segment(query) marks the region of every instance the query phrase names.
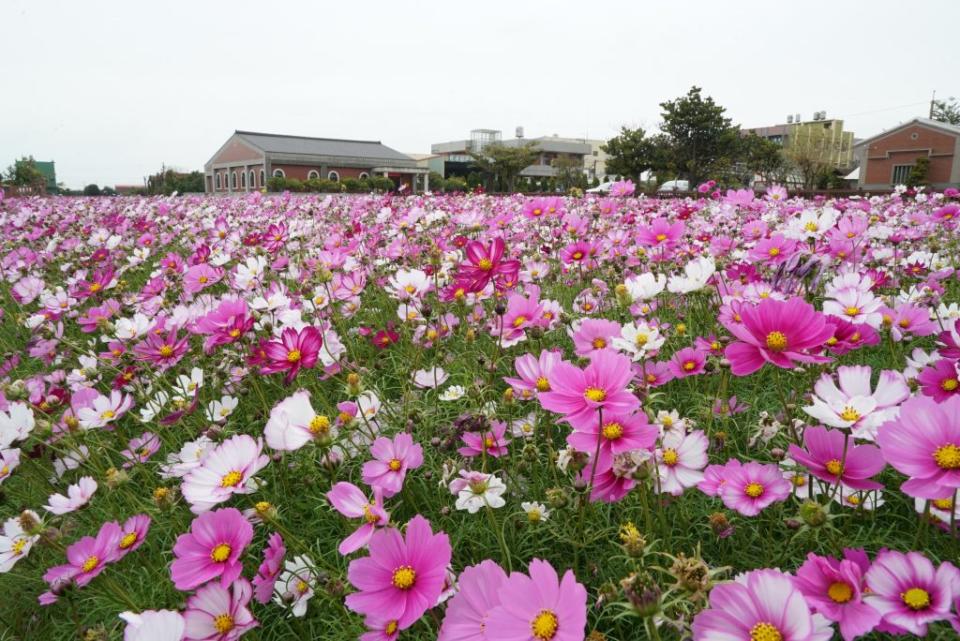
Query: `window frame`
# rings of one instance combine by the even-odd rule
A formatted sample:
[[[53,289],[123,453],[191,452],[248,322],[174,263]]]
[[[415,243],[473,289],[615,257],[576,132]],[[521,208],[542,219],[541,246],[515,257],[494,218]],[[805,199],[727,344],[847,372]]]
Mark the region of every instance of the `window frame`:
[[[895,186],[901,184],[905,184],[915,164],[906,165],[905,164],[895,165],[892,166],[891,175],[891,185]],[[898,171],[899,169],[902,173],[901,180],[897,181]]]
[[[272,173],[272,177],[277,178],[286,178],[284,170],[279,168],[275,168]]]
[[[319,171],[315,169],[311,169],[308,173],[307,178],[309,180],[319,179],[320,175]]]
[[[331,181],[339,183],[340,181],[340,176],[338,172],[334,170],[330,170],[327,176],[327,180],[331,180]]]

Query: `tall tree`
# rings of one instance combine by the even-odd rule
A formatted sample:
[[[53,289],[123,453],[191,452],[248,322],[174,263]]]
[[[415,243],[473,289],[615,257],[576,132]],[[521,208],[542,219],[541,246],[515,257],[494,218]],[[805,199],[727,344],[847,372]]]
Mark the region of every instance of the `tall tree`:
[[[37,187],[45,183],[46,179],[42,172],[36,167],[36,162],[32,156],[27,157],[23,157],[15,161],[13,165],[9,166],[6,173],[7,180],[14,185],[19,186],[28,186]]]
[[[524,169],[534,163],[538,155],[537,144],[530,142],[526,142],[516,146],[508,146],[501,143],[487,144],[480,153],[470,152],[476,167],[487,177],[487,190],[502,190],[510,192],[515,191],[517,178]]]
[[[748,174],[748,180],[754,175],[759,176],[760,181],[767,184],[784,180],[786,171],[786,162],[781,145],[752,133],[741,138],[741,147],[740,152],[741,162]]]
[[[653,140],[646,136],[646,132],[641,128],[633,129],[623,126],[619,134],[602,146],[602,150],[610,156],[606,163],[606,173],[632,178],[635,182],[639,182],[642,173],[653,168],[655,160],[655,152]]]
[[[932,104],[931,115],[933,119],[946,123],[956,125],[960,125],[960,105],[954,97],[951,97],[947,100],[934,100]]]
[[[584,189],[587,183],[583,161],[575,157],[567,156],[560,156],[552,161],[551,166],[556,170],[556,184],[561,190],[565,192],[574,187]]]
[[[663,122],[660,129],[669,139],[674,164],[680,174],[696,184],[709,177],[711,170],[717,166],[729,166],[737,151],[739,131],[725,115],[725,108],[716,104],[711,97],[704,98],[699,87],[693,86],[686,95],[661,104]]]

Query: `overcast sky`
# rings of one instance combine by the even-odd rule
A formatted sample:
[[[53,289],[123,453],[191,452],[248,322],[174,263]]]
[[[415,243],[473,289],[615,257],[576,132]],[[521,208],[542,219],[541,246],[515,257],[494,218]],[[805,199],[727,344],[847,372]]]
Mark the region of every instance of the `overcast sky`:
[[[23,155],[56,162],[58,179],[72,187],[137,183],[162,165],[198,170],[235,129],[342,138],[377,139],[402,152],[429,152],[431,142],[466,138],[471,128],[496,128],[511,138],[516,125],[524,126],[528,137],[543,135],[608,138],[624,124],[652,128],[659,124],[659,103],[699,85],[745,127],[780,123],[789,112],[808,118],[818,109],[846,120],[846,127],[862,138],[926,112],[931,95],[960,97],[959,0],[895,1],[622,2],[512,1],[302,2],[83,0],[0,0],[0,60],[0,167]]]

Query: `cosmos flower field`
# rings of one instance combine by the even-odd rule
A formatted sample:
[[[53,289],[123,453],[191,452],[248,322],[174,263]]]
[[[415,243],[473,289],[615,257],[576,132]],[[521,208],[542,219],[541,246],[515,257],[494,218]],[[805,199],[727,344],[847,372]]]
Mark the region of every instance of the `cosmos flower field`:
[[[321,639],[483,641],[683,639],[702,641],[813,641],[898,638],[957,639],[960,586],[957,491],[960,486],[960,315],[956,190],[803,200],[775,187],[764,193],[702,189],[699,199],[649,199],[620,182],[609,197],[251,194],[241,197],[5,198],[0,206],[0,639],[159,641]]]

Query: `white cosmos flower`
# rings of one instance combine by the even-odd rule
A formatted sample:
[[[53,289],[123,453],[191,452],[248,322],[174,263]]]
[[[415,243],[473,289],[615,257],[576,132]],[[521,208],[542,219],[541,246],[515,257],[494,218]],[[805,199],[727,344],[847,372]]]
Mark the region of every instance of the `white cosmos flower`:
[[[309,393],[304,390],[299,390],[280,402],[272,409],[267,423],[264,429],[264,436],[268,446],[276,450],[295,451],[316,438],[332,436],[332,423],[327,416],[317,414],[310,402]]]
[[[33,544],[39,539],[39,535],[28,535],[22,528],[19,518],[10,518],[4,523],[3,532],[0,536],[0,573],[9,572],[17,562],[27,556]],[[35,512],[27,511],[35,520],[39,521],[39,517]]]
[[[205,436],[200,437],[184,444],[178,453],[172,453],[167,456],[167,463],[161,467],[160,476],[165,479],[184,477],[188,473],[201,465],[206,455],[211,451],[215,444],[211,439]]]
[[[687,263],[684,268],[684,274],[671,276],[668,283],[667,288],[671,293],[688,293],[699,290],[706,286],[708,282],[716,270],[716,265],[712,257],[700,257]]]
[[[625,324],[621,329],[620,336],[612,339],[612,346],[617,349],[626,353],[635,361],[643,360],[649,353],[658,351],[667,339],[659,334],[659,330],[643,322]]]
[[[454,385],[444,390],[440,395],[440,400],[447,401],[455,401],[464,397],[466,393],[464,386]]]
[[[413,381],[418,387],[432,389],[441,385],[448,379],[449,375],[446,371],[439,367],[435,367],[429,370],[418,370],[413,373]]]
[[[522,502],[521,507],[527,515],[529,522],[536,522],[548,520],[551,511],[544,505],[538,502]]]
[[[839,388],[830,374],[823,374],[815,385],[812,405],[803,407],[805,412],[827,426],[851,429],[854,437],[872,441],[876,436],[879,426],[898,415],[899,405],[911,395],[902,373],[891,370],[881,371],[876,389],[871,389],[871,366],[840,366],[837,371]]]
[[[313,570],[314,564],[307,556],[299,555],[285,562],[285,568],[276,583],[274,589],[274,602],[280,605],[288,605],[296,618],[306,615],[308,600],[314,596],[314,588],[317,582],[317,577]]]
[[[473,514],[486,506],[493,508],[498,508],[505,505],[505,500],[501,497],[506,490],[506,484],[493,474],[487,474],[480,472],[461,470],[460,477],[453,480],[449,486],[450,490],[457,498],[455,505],[456,509],[463,510]]]
[[[185,629],[185,620],[179,612],[168,610],[148,610],[138,614],[130,611],[121,612],[118,616],[127,624],[124,631],[124,641],[180,641],[183,637]]]
[[[211,421],[217,423],[225,422],[237,407],[239,402],[237,398],[225,395],[218,401],[211,401],[206,411],[206,417]]]
[[[625,285],[630,296],[633,301],[652,299],[664,290],[667,280],[665,275],[648,272],[626,279]]]
[[[60,515],[75,511],[87,503],[95,492],[98,486],[95,480],[92,477],[86,476],[79,479],[78,483],[69,485],[67,489],[67,495],[57,494],[50,495],[48,499],[48,504],[43,507],[53,514]]]
[[[0,411],[0,448],[6,448],[13,444],[26,438],[34,428],[35,422],[33,411],[29,406],[21,402],[17,402],[9,405],[6,412]]]
[[[144,335],[150,329],[151,323],[150,319],[145,315],[141,313],[137,313],[131,318],[121,318],[117,320],[114,326],[115,333],[114,336],[116,340],[123,342],[127,342],[138,338]]]

